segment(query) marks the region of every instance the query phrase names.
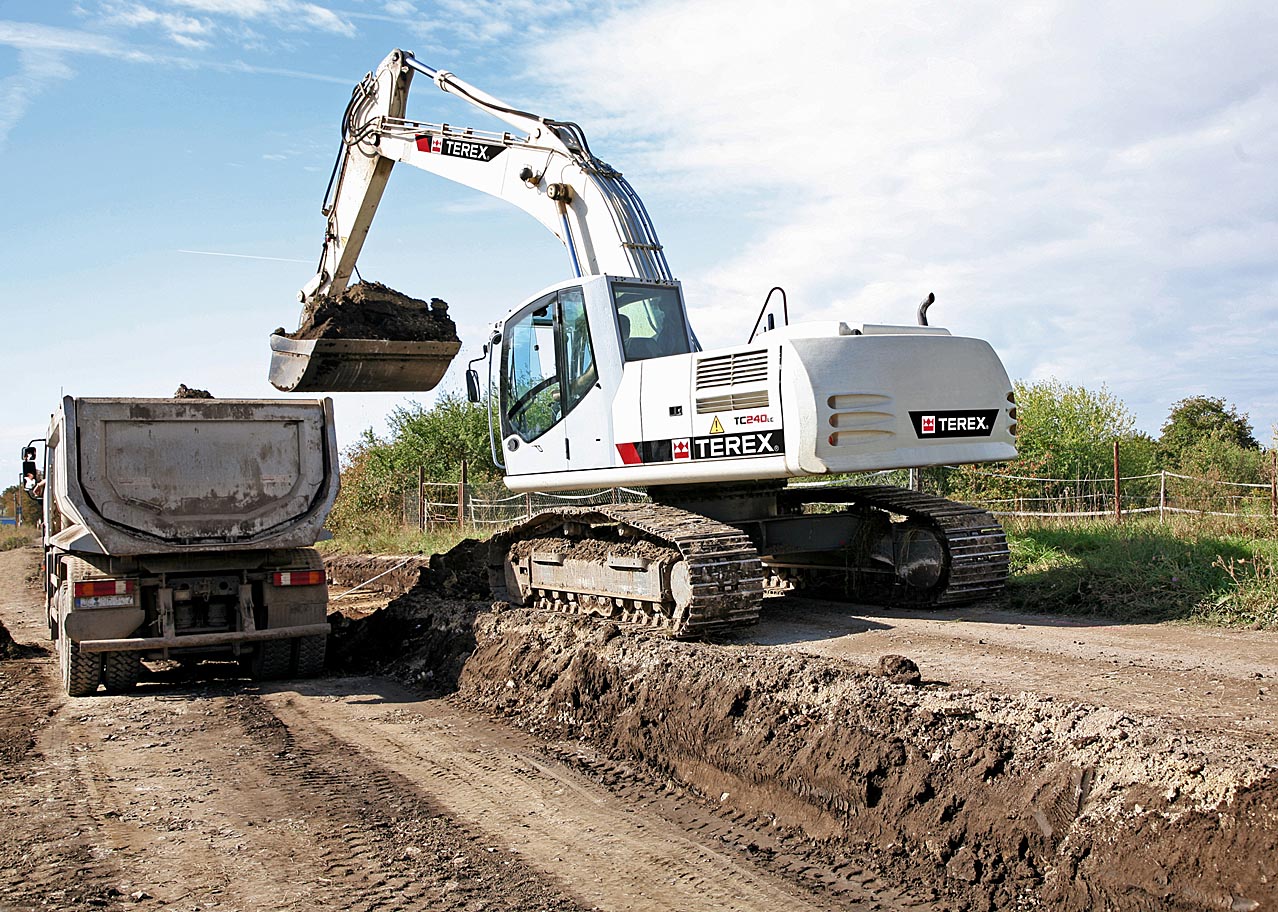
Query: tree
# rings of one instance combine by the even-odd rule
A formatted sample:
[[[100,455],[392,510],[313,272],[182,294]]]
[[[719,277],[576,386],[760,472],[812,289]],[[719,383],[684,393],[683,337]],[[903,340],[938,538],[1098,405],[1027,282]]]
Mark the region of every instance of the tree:
[[[11,485],[0,493],[0,516],[13,517],[16,509],[20,509],[22,516],[21,524],[26,527],[34,527],[42,517],[42,505],[40,500],[33,498],[20,485]]]
[[[1019,456],[1002,470],[1011,478],[992,474],[987,466],[966,466],[951,475],[948,497],[986,503],[1037,502],[1044,498],[1051,500],[1077,499],[1094,486],[1076,484],[1075,479],[1109,480],[1113,474],[1113,445],[1119,443],[1120,473],[1126,477],[1149,475],[1156,470],[1156,441],[1135,428],[1135,419],[1122,402],[1103,387],[1097,392],[1053,379],[1031,383],[1016,381],[1015,386],[1018,432],[1016,442]],[[1040,478],[1062,480],[1044,482]]]
[[[1245,450],[1259,450],[1260,446],[1255,437],[1247,415],[1238,413],[1237,409],[1220,398],[1205,396],[1195,396],[1183,399],[1174,404],[1162,429],[1159,441],[1160,455],[1170,465],[1180,466],[1185,452],[1207,438],[1215,438]]]
[[[1012,465],[1032,466],[1036,472],[1056,478],[1107,478],[1113,475],[1113,443],[1119,442],[1122,474],[1143,474],[1153,469],[1154,441],[1135,429],[1135,420],[1122,401],[1102,387],[1098,392],[1052,379],[1033,383],[1016,382],[1015,386],[1019,429],[1017,440],[1019,459]]]
[[[419,467],[424,467],[427,481],[459,482],[462,459],[467,461],[468,479],[473,482],[500,480],[501,472],[492,461],[488,433],[487,405],[468,402],[459,392],[443,393],[429,408],[417,403],[396,408],[387,419],[390,431],[389,440],[380,440],[368,429],[344,455],[339,496],[329,518],[329,526],[336,532],[374,533],[396,525],[401,519],[404,492],[415,489]]]

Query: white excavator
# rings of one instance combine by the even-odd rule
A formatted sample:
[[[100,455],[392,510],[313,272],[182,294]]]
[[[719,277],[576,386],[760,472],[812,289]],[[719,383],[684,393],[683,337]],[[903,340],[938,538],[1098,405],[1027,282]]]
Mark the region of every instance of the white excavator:
[[[398,49],[356,87],[342,121],[343,143],[324,204],[327,226],[318,272],[300,293],[303,302],[344,292],[394,164],[403,162],[506,200],[532,215],[565,244],[574,275],[526,300],[499,322],[466,375],[471,399],[488,401],[495,460],[513,492],[645,486],[650,502],[547,510],[491,539],[490,575],[496,596],[518,603],[643,623],[691,638],[755,622],[766,589],[803,587],[857,601],[950,606],[1001,593],[1009,567],[1006,540],[996,520],[984,510],[899,487],[787,484],[787,480],[876,470],[1009,460],[1015,456],[1016,406],[1008,375],[989,343],[927,324],[928,295],[912,325],[789,322],[784,292],[770,291],[745,343],[704,351],[691,327],[681,292],[642,202],[621,173],[592,154],[581,127],[518,110]],[[426,390],[436,385],[458,349],[456,343],[349,340],[299,342],[273,334],[271,381],[285,391]],[[490,132],[406,119],[406,101],[413,74],[425,75],[439,88],[504,121],[512,131]],[[487,384],[473,364],[487,360]]]

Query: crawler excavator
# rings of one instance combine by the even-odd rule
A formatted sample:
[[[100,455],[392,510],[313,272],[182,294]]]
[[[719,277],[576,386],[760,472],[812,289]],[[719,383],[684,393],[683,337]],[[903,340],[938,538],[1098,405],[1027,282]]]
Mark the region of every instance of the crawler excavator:
[[[1008,570],[1008,546],[998,522],[984,510],[898,487],[786,484],[791,479],[874,470],[997,461],[1015,457],[1016,405],[1007,373],[989,343],[928,325],[925,301],[913,325],[789,322],[783,295],[769,295],[746,343],[712,351],[701,348],[648,213],[623,175],[592,153],[581,127],[519,110],[397,49],[356,87],[342,121],[343,142],[324,204],[327,224],[319,270],[300,294],[303,301],[345,290],[392,168],[400,161],[504,199],[531,214],[565,244],[574,275],[524,301],[499,322],[465,376],[472,400],[479,401],[485,385],[474,363],[486,360],[492,452],[513,492],[645,486],[651,502],[548,510],[491,538],[490,576],[496,596],[517,603],[647,624],[681,637],[703,636],[755,622],[766,588],[818,586],[861,602],[943,606],[986,598],[1001,592]],[[272,336],[272,382],[285,391],[430,389],[456,352],[428,343],[352,340],[304,347],[280,334]],[[406,98],[414,74],[509,125],[510,131],[490,132],[406,119]]]

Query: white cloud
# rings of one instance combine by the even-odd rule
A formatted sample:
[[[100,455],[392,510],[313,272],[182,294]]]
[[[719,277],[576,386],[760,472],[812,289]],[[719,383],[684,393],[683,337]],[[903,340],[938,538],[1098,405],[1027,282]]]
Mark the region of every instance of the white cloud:
[[[707,342],[737,340],[743,312],[754,313],[772,284],[787,286],[792,314],[804,319],[911,320],[914,305],[929,289],[938,293],[935,321],[993,341],[1014,375],[1037,376],[1047,369],[1073,381],[1102,382],[1135,401],[1178,396],[1157,368],[1182,357],[1188,324],[1254,372],[1273,377],[1266,332],[1236,331],[1230,317],[1278,281],[1278,82],[1267,62],[1278,39],[1278,21],[1265,3],[1197,4],[1175,10],[1160,4],[955,4],[877,0],[852,5],[793,0],[781,11],[765,0],[701,0],[645,4],[559,35],[531,52],[527,75],[553,87],[554,114],[585,123],[596,150],[628,172],[654,211],[706,212],[700,231],[738,236],[737,250],[706,257],[696,246],[668,252],[688,288],[695,322]],[[1261,396],[1257,389],[1195,355],[1170,380],[1225,385],[1218,395]],[[1276,394],[1266,394],[1267,418],[1278,417]],[[1257,320],[1274,305],[1250,304]]]
[[[310,28],[347,36],[355,35],[355,28],[346,17],[325,6],[300,0],[162,0],[169,6],[178,7],[212,15],[241,20],[269,22],[277,27],[288,29]]]
[[[139,4],[129,4],[110,10],[104,18],[104,25],[131,28],[158,27],[175,43],[184,48],[198,50],[209,46],[213,28],[209,22],[194,17],[158,11]]]
[[[39,48],[21,47],[18,56],[19,69],[17,73],[0,80],[0,151],[4,148],[10,133],[30,107],[53,82],[67,79],[74,75],[72,70],[68,67],[62,54],[55,51]],[[0,32],[4,28],[0,22]]]

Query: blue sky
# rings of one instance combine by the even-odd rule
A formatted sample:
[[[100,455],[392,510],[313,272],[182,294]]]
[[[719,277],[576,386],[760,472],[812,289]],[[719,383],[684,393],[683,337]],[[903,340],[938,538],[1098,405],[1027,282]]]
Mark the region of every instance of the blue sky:
[[[1248,414],[1262,442],[1278,419],[1278,108],[1278,16],[1272,3],[968,3],[721,0],[587,3],[570,0],[343,0],[81,0],[73,3],[0,1],[0,198],[3,221],[5,391],[0,398],[0,481],[17,477],[19,446],[42,433],[60,394],[167,396],[182,382],[227,397],[275,396],[266,379],[269,331],[297,325],[296,292],[313,273],[324,226],[319,210],[350,88],[396,46],[515,105],[585,126],[595,152],[625,172],[648,206],[705,344],[740,342],[770,286],[785,286],[793,318],[909,323],[917,300],[934,290],[933,322],[993,342],[1013,377],[1108,386],[1155,436],[1172,402],[1195,393],[1222,396]],[[396,170],[360,262],[361,273],[418,296],[448,299],[466,346],[444,385],[455,389],[489,322],[570,271],[560,244],[520,211],[418,171]],[[490,129],[501,126],[417,80],[408,116]],[[343,446],[404,400],[396,394],[335,396]]]

